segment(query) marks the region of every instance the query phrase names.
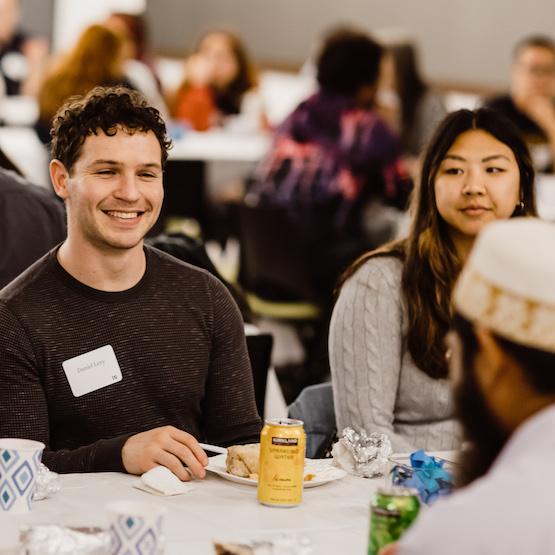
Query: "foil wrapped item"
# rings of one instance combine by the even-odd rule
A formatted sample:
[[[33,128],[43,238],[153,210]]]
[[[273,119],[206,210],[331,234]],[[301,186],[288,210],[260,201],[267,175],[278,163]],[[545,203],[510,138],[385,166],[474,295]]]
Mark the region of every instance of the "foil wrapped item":
[[[225,543],[215,542],[214,545],[216,555],[311,555],[313,552],[310,539],[306,537],[299,537],[288,535],[283,536],[270,540],[252,541],[241,543]]]
[[[29,555],[105,555],[110,552],[110,535],[106,530],[99,528],[72,528],[55,525],[36,525],[22,529],[21,534],[22,553]]]
[[[335,464],[350,473],[361,477],[370,478],[382,476],[388,471],[389,465],[389,457],[392,451],[391,443],[386,434],[374,432],[368,435],[364,429],[358,432],[349,427],[344,429],[338,442],[333,445],[332,454]]]
[[[33,501],[38,501],[50,497],[59,491],[61,487],[61,479],[58,474],[49,470],[45,465],[41,463],[38,470],[35,485],[33,496]]]

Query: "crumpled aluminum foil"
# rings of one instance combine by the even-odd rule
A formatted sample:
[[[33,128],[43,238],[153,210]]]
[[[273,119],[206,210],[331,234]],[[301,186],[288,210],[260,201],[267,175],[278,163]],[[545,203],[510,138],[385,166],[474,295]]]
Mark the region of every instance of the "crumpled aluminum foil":
[[[313,552],[310,539],[306,537],[300,537],[286,535],[270,540],[252,541],[241,543],[223,543],[215,542],[214,545],[216,555],[311,555]]]
[[[391,442],[386,434],[374,432],[368,435],[364,429],[357,433],[353,428],[348,427],[344,429],[338,442],[333,445],[332,454],[335,464],[350,473],[361,477],[370,478],[382,476],[388,471],[389,465],[389,457],[392,451]]]
[[[50,497],[59,491],[61,487],[61,479],[58,474],[49,470],[45,465],[41,463],[38,470],[35,485],[33,496],[33,501],[38,501]]]
[[[29,555],[105,555],[110,553],[110,535],[106,530],[99,528],[72,528],[54,525],[36,525],[22,529],[21,534],[22,553]]]

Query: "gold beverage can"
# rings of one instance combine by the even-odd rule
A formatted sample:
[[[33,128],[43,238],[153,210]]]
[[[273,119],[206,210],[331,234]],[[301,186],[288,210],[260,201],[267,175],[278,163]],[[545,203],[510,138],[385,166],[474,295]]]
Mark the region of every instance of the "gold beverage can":
[[[302,500],[306,438],[302,421],[291,419],[272,419],[266,421],[261,433],[260,444],[259,476],[257,497],[259,502],[265,505],[276,507],[291,507],[299,505]]]

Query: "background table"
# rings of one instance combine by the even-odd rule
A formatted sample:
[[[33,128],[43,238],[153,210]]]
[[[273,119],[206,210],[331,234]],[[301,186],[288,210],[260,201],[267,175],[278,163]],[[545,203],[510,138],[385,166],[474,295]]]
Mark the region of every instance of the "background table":
[[[160,497],[148,494],[131,486],[137,477],[115,473],[71,474],[62,476],[62,490],[50,499],[37,502],[32,512],[17,519],[25,523],[54,523],[78,526],[107,526],[105,507],[108,502],[122,499],[148,501],[162,505],[167,509],[166,524],[166,555],[176,555],[186,553],[198,555],[214,555],[213,540],[224,541],[239,540],[270,539],[285,533],[310,539],[314,555],[345,553],[350,555],[365,554],[367,549],[370,498],[377,487],[383,483],[383,479],[369,480],[349,476],[337,481],[305,490],[303,504],[294,508],[271,508],[260,505],[256,500],[256,488],[230,482],[210,473],[204,481],[194,482],[194,491],[175,497]]]
[[[256,162],[264,156],[270,145],[271,139],[268,133],[255,132],[251,133],[243,133],[220,129],[215,129],[206,132],[186,131],[181,138],[173,138],[173,146],[169,152],[169,160],[176,160],[231,161],[236,162]]]

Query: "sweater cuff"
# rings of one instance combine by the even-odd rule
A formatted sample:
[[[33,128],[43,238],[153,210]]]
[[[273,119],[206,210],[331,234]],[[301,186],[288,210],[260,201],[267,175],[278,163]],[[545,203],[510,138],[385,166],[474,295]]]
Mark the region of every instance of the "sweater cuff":
[[[92,471],[97,472],[127,472],[122,461],[122,450],[124,445],[133,433],[113,438],[98,441],[92,457]]]

